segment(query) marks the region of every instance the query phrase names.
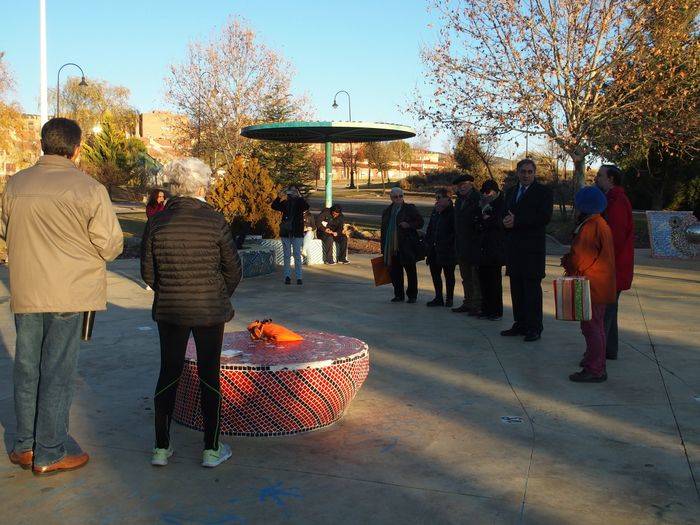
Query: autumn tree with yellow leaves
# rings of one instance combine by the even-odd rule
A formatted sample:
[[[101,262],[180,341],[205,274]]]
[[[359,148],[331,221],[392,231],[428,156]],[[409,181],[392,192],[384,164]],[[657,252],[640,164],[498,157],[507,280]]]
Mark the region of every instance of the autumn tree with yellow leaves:
[[[271,209],[271,203],[276,197],[279,189],[272,180],[267,170],[261,166],[255,157],[247,160],[240,156],[227,166],[226,174],[214,182],[207,197],[207,201],[218,210],[222,212],[226,219],[236,231],[248,230],[246,226],[250,225],[250,233],[263,235],[265,237],[277,237],[279,233],[279,213]]]

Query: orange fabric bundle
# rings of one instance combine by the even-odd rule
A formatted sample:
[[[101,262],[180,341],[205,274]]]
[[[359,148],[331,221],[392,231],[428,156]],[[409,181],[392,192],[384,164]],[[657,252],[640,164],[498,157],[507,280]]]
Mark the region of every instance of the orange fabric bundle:
[[[249,324],[247,328],[253,340],[263,340],[275,342],[291,342],[303,340],[303,337],[279,324],[272,323],[270,318],[262,321],[257,320]]]

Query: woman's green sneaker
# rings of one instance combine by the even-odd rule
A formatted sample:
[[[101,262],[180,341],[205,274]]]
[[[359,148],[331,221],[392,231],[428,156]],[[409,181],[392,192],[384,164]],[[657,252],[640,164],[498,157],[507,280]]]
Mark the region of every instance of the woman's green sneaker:
[[[219,445],[218,450],[208,449],[204,449],[203,456],[202,466],[210,468],[216,467],[225,461],[231,458],[232,454],[231,448],[227,445],[220,442]]]
[[[168,459],[172,456],[174,452],[171,446],[167,449],[161,448],[154,448],[152,456],[151,463],[154,466],[166,466],[168,463]]]

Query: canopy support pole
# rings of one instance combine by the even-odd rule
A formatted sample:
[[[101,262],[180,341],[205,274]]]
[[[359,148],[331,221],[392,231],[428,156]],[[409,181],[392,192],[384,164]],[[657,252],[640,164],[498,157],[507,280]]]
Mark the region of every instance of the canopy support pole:
[[[326,142],[325,145],[325,207],[330,208],[332,205],[332,155],[331,142]]]

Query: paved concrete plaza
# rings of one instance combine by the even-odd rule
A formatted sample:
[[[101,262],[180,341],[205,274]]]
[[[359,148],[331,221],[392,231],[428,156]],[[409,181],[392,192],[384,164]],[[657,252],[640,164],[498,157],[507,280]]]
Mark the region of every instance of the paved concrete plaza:
[[[357,337],[369,343],[372,370],[364,386],[340,423],[315,433],[279,438],[223,438],[234,447],[234,459],[214,470],[200,468],[202,434],[174,424],[175,455],[166,469],[149,465],[152,442],[152,398],[159,365],[158,336],[150,315],[151,295],[138,279],[138,260],[122,260],[109,265],[109,312],[98,314],[93,341],[83,345],[70,431],[92,458],[86,469],[42,479],[0,460],[0,488],[3,500],[2,523],[140,524],[307,523],[467,523],[594,524],[699,523],[700,500],[692,472],[700,478],[700,263],[658,261],[639,254],[634,289],[622,295],[620,319],[622,344],[619,361],[609,363],[607,384],[573,384],[566,377],[576,369],[585,344],[577,324],[554,321],[550,278],[560,274],[557,256],[549,256],[545,287],[545,331],[542,340],[531,344],[497,335],[510,324],[509,296],[506,284],[506,316],[502,322],[478,321],[442,308],[425,308],[433,290],[426,266],[421,263],[419,304],[390,304],[390,287],[375,288],[370,279],[369,256],[353,256],[351,265],[305,269],[304,287],[282,285],[281,273],[244,280],[233,299],[237,314],[226,331],[242,330],[249,320],[268,317],[298,329],[317,329]],[[12,393],[13,320],[9,310],[6,268],[2,268],[0,331],[4,348],[0,356],[0,416],[6,449],[9,453],[15,429]]]

